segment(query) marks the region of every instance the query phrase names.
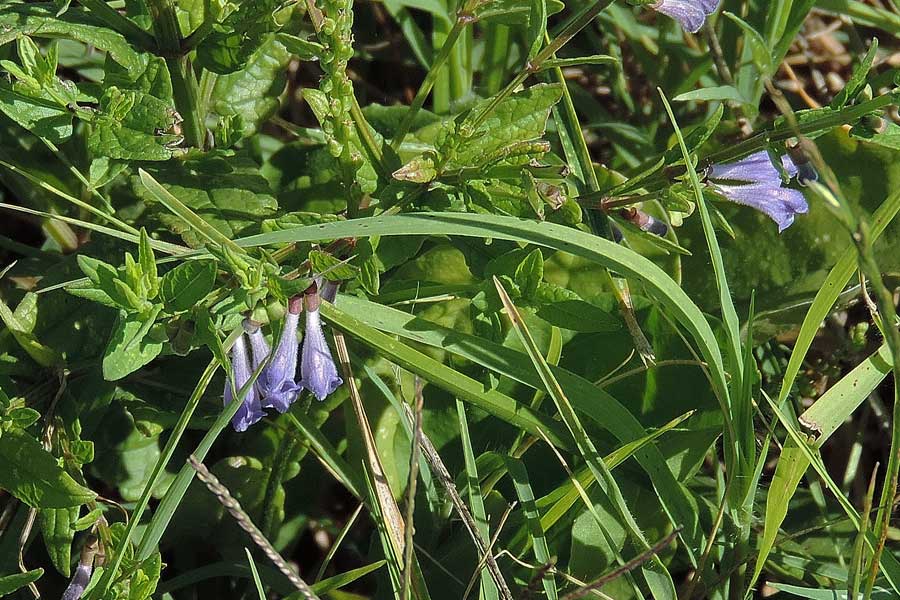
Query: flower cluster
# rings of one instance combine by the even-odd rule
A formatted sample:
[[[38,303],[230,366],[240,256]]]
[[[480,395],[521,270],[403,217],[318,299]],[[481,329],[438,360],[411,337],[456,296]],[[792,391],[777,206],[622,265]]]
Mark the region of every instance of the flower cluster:
[[[702,27],[707,17],[716,11],[720,0],[660,0],[654,4],[651,4],[651,8],[678,21],[684,30],[695,33]]]
[[[322,286],[321,296],[315,286],[305,295],[306,309],[306,322],[301,351],[298,335],[299,318],[305,299],[300,295],[290,300],[281,336],[275,350],[271,350],[258,324],[245,318],[243,326],[245,333],[236,340],[231,350],[232,369],[226,381],[224,403],[228,406],[233,399],[232,386],[239,392],[250,382],[255,371],[264,365],[256,381],[247,389],[242,403],[232,419],[232,427],[240,433],[266,416],[265,409],[273,408],[280,413],[285,413],[304,387],[321,401],[336,390],[343,382],[339,376],[324,335],[319,309],[322,298],[333,302],[337,286],[327,283]],[[300,359],[300,374],[297,380],[298,355]],[[250,352],[246,345],[249,338]]]
[[[713,190],[730,201],[751,207],[764,213],[776,222],[781,232],[793,223],[796,215],[808,213],[808,205],[803,195],[799,190],[783,187],[782,175],[772,162],[767,151],[763,150],[736,162],[722,165],[713,165],[707,173],[707,179]],[[788,155],[781,158],[784,171],[791,178],[798,176],[798,168]]]

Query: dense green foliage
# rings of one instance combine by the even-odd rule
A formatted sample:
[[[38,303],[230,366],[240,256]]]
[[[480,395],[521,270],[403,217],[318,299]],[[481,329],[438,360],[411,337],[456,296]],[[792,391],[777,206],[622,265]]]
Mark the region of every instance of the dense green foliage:
[[[900,598],[900,563],[891,519],[900,468],[900,407],[893,382],[900,369],[895,290],[900,259],[900,61],[900,2],[849,0],[280,0],[0,0],[0,255],[0,596],[106,600],[162,598],[515,599]]]

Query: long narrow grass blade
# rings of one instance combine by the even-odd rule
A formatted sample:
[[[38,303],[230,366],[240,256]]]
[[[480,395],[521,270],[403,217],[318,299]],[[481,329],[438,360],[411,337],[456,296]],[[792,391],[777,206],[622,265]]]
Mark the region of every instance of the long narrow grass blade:
[[[244,250],[229,238],[220,232],[185,205],[160,184],[148,173],[142,169],[137,169],[142,183],[153,196],[171,212],[183,221],[196,233],[215,245],[226,247],[239,254],[245,254]]]
[[[705,202],[701,186],[689,152],[670,105],[662,90],[658,90],[671,122],[685,161],[689,178],[700,214],[704,234],[710,254],[719,296],[719,302],[727,336],[727,353],[732,371],[732,390],[742,390],[743,368],[739,320],[732,300],[724,267],[724,263],[715,233],[711,216]],[[743,413],[751,414],[744,407],[735,405],[737,401],[745,402],[749,408],[750,398],[740,399],[732,394],[730,401],[728,397],[719,398],[723,406],[723,417],[726,425],[725,454],[729,478],[746,478],[753,466],[752,456],[755,441],[751,423],[745,425],[744,430],[738,430],[736,422],[739,415]]]
[[[543,429],[554,443],[566,448],[572,447],[569,437],[559,424],[542,413],[535,412],[496,390],[486,389],[483,384],[458,372],[453,369],[366,325],[333,306],[323,303],[320,309],[323,317],[364,344],[376,350],[391,361],[441,387],[465,401],[469,402],[509,423],[534,433]]]
[[[552,560],[542,524],[539,512],[535,503],[535,498],[524,463],[509,456],[506,460],[506,467],[513,481],[520,504],[522,506],[536,559],[540,565],[552,565]],[[545,572],[542,578],[542,582],[546,597],[550,600],[557,600],[558,592],[554,578],[551,573]]]
[[[835,497],[847,516],[858,532],[865,533],[867,547],[874,550],[879,542],[870,532],[863,530],[860,516],[850,501],[841,491],[839,486],[833,480],[819,456],[812,451],[816,448],[804,440],[804,434],[798,431],[794,424],[768,395],[763,394],[780,423],[786,430],[790,439],[805,459],[815,470]],[[896,593],[900,594],[900,561],[891,553],[883,553],[880,558],[880,566],[888,582]]]
[[[518,312],[499,280],[494,276],[494,284],[511,322],[541,378],[549,396],[553,399],[561,418],[574,438],[579,452],[587,463],[603,492],[617,512],[622,524],[628,531],[631,538],[644,550],[648,550],[650,546],[633,517],[615,481],[580,422],[566,395],[556,379]],[[650,558],[651,568],[642,568],[643,575],[654,597],[658,599],[676,597],[675,587],[670,575],[658,557]]]
[[[49,219],[54,219],[115,238],[130,242],[136,245],[139,243],[139,235],[124,232],[108,227],[64,215],[60,215],[20,206],[0,202],[0,209],[4,209]],[[150,244],[155,250],[174,255],[187,254],[191,252],[189,248],[166,242],[151,239]]]
[[[448,329],[397,310],[351,296],[342,296],[340,300],[341,309],[357,319],[393,335],[450,352],[537,390],[544,390],[542,382],[527,355],[486,339]],[[587,380],[559,367],[551,367],[553,374],[568,393],[571,402],[578,411],[592,419],[597,426],[606,429],[622,443],[627,444],[641,440],[647,435],[639,421],[613,397]],[[642,444],[634,453],[635,458],[645,471],[656,491],[659,499],[674,526],[683,526],[682,536],[687,542],[684,547],[692,558],[704,545],[697,523],[697,515],[684,488],[675,478],[658,448],[653,444]]]
[[[881,348],[847,374],[826,392],[808,409],[799,417],[799,422],[816,434],[814,446],[819,449],[840,426],[884,379],[891,370],[889,349],[885,343]],[[802,451],[790,437],[784,444],[766,500],[765,527],[759,542],[759,549],[751,583],[756,581],[764,568],[765,561],[775,542],[780,526],[787,514],[790,501],[810,464]]]
[[[404,557],[405,525],[401,512],[396,502],[394,494],[387,479],[363,403],[350,364],[349,354],[342,333],[334,330],[334,338],[338,359],[342,366],[345,381],[348,386],[352,404],[363,439],[367,460],[366,465],[376,494],[374,499],[378,504],[396,557]]]
[[[245,547],[245,551],[251,571],[252,577],[257,590],[259,600],[266,600],[265,591],[254,561],[252,555],[249,550]]]
[[[479,478],[465,411],[465,406],[462,401],[457,400],[456,405],[466,473],[466,491],[474,518],[479,532],[484,539],[490,539],[489,523],[486,513],[479,483]],[[481,581],[482,600],[491,600],[499,597],[497,587],[491,579],[488,569],[486,567],[482,570]]]
[[[467,531],[475,544],[480,559],[484,560],[502,600],[512,600],[512,595],[498,566],[487,541],[480,533],[476,521],[462,500],[450,474],[436,449],[428,437],[423,432],[419,441],[423,456],[440,484],[450,497],[455,509],[462,519]],[[408,420],[412,422],[414,418],[409,407],[404,405]]]

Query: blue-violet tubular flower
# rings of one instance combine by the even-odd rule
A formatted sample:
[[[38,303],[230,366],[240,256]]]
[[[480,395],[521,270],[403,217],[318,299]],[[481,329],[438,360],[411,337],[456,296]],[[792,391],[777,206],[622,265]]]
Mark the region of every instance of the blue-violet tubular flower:
[[[301,384],[312,393],[321,401],[338,388],[343,382],[339,376],[324,334],[319,310],[320,298],[317,293],[307,295],[306,322],[301,361]]]
[[[804,214],[808,212],[808,205],[801,191],[783,187],[781,173],[772,163],[767,151],[760,151],[734,163],[712,166],[707,175],[713,189],[727,199],[733,202],[751,207],[764,213],[776,222],[780,232],[793,224],[796,214]],[[785,172],[791,177],[796,177],[798,170],[790,157],[784,156],[781,161]]]
[[[695,33],[703,26],[705,19],[717,9],[720,0],[660,0],[650,7],[678,21],[684,30]]]
[[[245,335],[241,335],[234,343],[231,350],[231,360],[232,372],[227,378],[223,397],[225,406],[229,405],[233,399],[231,382],[233,381],[235,390],[239,393],[241,389],[251,378],[253,373]],[[265,415],[261,405],[258,391],[254,384],[247,392],[240,407],[232,418],[232,425],[235,431],[241,432],[246,431],[249,426],[261,420]]]
[[[76,568],[75,572],[68,586],[62,596],[62,600],[80,600],[91,578],[92,572],[92,564],[79,564]]]
[[[299,313],[302,307],[302,300],[300,296],[289,300],[288,312],[285,317],[283,330],[277,346],[260,378],[264,396],[262,405],[266,408],[274,408],[280,413],[285,413],[296,399],[303,386],[295,381],[296,376],[299,344],[297,333],[299,322]]]

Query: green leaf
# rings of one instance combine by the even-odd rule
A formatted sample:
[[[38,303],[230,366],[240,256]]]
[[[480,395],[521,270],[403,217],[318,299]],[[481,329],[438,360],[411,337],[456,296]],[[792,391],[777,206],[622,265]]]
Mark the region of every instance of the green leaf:
[[[249,136],[256,132],[263,123],[276,112],[279,106],[279,98],[285,87],[287,80],[286,67],[291,58],[291,54],[283,43],[273,36],[269,36],[263,44],[240,70],[217,78],[212,95],[212,108],[215,113],[223,117],[231,116],[240,117],[243,127],[242,135]]]
[[[151,245],[149,236],[144,228],[141,228],[140,232],[138,265],[140,265],[141,276],[148,286],[146,298],[153,299],[159,290],[159,281],[157,268],[154,253]]]
[[[163,275],[160,287],[160,298],[169,312],[178,312],[190,310],[210,293],[214,287],[217,270],[216,262],[211,260],[189,260]]]
[[[513,457],[506,457],[505,462],[508,471],[513,481],[519,501],[523,508],[537,564],[549,564],[553,562],[541,522],[540,513],[537,508],[533,491],[529,480],[527,471],[523,462]],[[547,598],[551,600],[558,598],[558,592],[553,575],[548,573],[542,577],[542,582]]]
[[[24,573],[17,573],[0,577],[0,597],[8,595],[40,579],[45,571],[41,567]]]
[[[254,2],[245,2],[238,5],[238,9],[228,15],[223,23],[214,25],[213,30],[203,41],[197,50],[197,61],[203,68],[220,75],[226,75],[241,69],[268,38],[267,34],[276,29],[276,22],[273,13],[278,4],[272,0],[259,0]]]
[[[50,509],[76,507],[94,499],[96,495],[90,490],[80,485],[60,467],[56,459],[42,447],[40,443],[22,430],[7,430],[0,438],[0,461],[4,466],[0,471],[0,489],[4,489],[29,506],[40,509]]]
[[[525,258],[517,267],[514,274],[514,279],[525,298],[530,298],[535,295],[543,279],[543,272],[544,260],[540,249],[536,248],[530,253]]]
[[[573,407],[531,334],[517,309],[496,277],[493,280],[500,296],[509,319],[541,379],[544,388],[555,404],[560,417],[575,440],[578,451],[587,464],[602,493],[603,500],[614,508],[620,525],[625,528],[634,542],[644,550],[648,550],[650,546],[632,514],[616,481],[612,476],[608,466],[602,459],[590,437],[587,433]],[[641,567],[641,571],[653,597],[657,599],[676,599],[676,591],[671,576],[658,556],[654,556],[647,565]],[[607,542],[611,544],[608,536]]]
[[[744,42],[749,49],[754,62],[759,72],[764,75],[770,74],[772,69],[772,58],[768,45],[761,35],[750,25],[745,21],[736,15],[724,10],[723,15],[738,25],[745,35]]]
[[[173,155],[169,145],[178,141],[178,136],[167,133],[176,125],[176,114],[173,107],[165,101],[143,92],[132,90],[123,90],[113,86],[105,89],[88,138],[88,147],[94,155],[120,159],[155,161],[165,161]]]
[[[165,101],[171,101],[173,97],[173,91],[170,73],[166,61],[160,57],[143,53],[138,56],[138,64],[135,68],[129,69],[124,68],[108,56],[104,66],[104,72],[103,85],[142,92]]]
[[[0,15],[0,47],[23,35],[50,38],[65,38],[79,41],[97,49],[106,51],[114,61],[130,72],[139,72],[142,65],[141,56],[124,36],[92,19],[85,10],[72,9],[59,16],[47,4],[30,3],[5,6]]]
[[[162,349],[163,341],[157,341],[153,335],[149,335],[151,327],[161,307],[157,306],[148,317],[120,311],[112,334],[104,354],[102,365],[104,378],[108,381],[113,381],[121,379],[145,365],[158,356]]]
[[[4,83],[0,83],[0,110],[8,117],[32,133],[56,144],[62,143],[72,135],[73,129],[73,114],[64,107],[42,95],[27,94],[22,90],[17,91],[14,86]]]
[[[353,279],[356,275],[356,271],[351,265],[347,264],[328,253],[317,250],[312,250],[308,255],[312,272],[318,275],[322,275],[327,279],[331,281],[339,281]]]
[[[359,568],[350,570],[328,578],[318,582],[311,586],[314,593],[319,594],[327,594],[328,592],[342,588],[385,565],[387,561],[383,560],[379,560]],[[296,592],[286,597],[285,600],[303,600],[304,598],[300,592]]]
[[[544,133],[551,108],[560,100],[562,93],[560,86],[555,84],[539,84],[514,94],[499,104],[497,108],[472,134],[451,161],[454,165],[475,166],[480,165],[485,156],[492,155],[513,144],[539,139]],[[484,101],[471,110],[475,116],[486,106],[488,101]]]
[[[584,300],[576,299],[554,301],[544,305],[537,311],[537,315],[551,324],[562,328],[584,333],[605,332],[617,331],[622,328],[622,322],[616,315]]]
[[[244,252],[230,241],[232,237],[257,229],[260,221],[274,214],[277,204],[266,181],[259,173],[258,166],[247,156],[221,153],[208,153],[198,158],[179,161],[177,165],[155,168],[149,165],[139,172],[141,185],[135,185],[135,191],[142,199],[160,202],[167,210],[157,212],[159,219],[175,233],[180,235],[191,246],[198,247],[209,241],[221,246],[227,246],[240,255]]]
[[[44,544],[53,565],[64,577],[69,577],[71,570],[71,548],[75,531],[71,526],[78,517],[79,511],[77,507],[66,508],[46,509],[40,511],[40,526]]]
[[[465,467],[465,485],[462,486],[466,493],[478,531],[483,539],[487,540],[491,539],[490,530],[490,524],[485,510],[484,499],[479,484],[479,476],[471,439],[464,403],[457,399],[456,403],[459,425],[460,436],[463,448]],[[481,568],[481,587],[483,600],[497,600],[499,596],[497,585],[491,578],[490,573],[486,567]]]
[[[741,94],[734,86],[725,85],[723,86],[718,86],[703,88],[686,92],[674,97],[673,101],[681,102],[694,101],[731,101],[743,104],[746,101]]]
[[[23,350],[37,363],[42,366],[47,367],[58,364],[62,361],[62,357],[56,350],[40,343],[32,332],[36,321],[36,304],[37,296],[30,291],[24,298],[15,312],[11,311],[4,301],[0,300],[0,318]],[[31,305],[35,313],[31,319],[23,319],[21,307]]]
[[[868,51],[859,64],[855,67],[851,76],[844,87],[834,98],[831,104],[831,108],[839,109],[845,106],[855,98],[865,85],[868,74],[872,67],[879,46],[877,38],[873,38],[872,43]]]

